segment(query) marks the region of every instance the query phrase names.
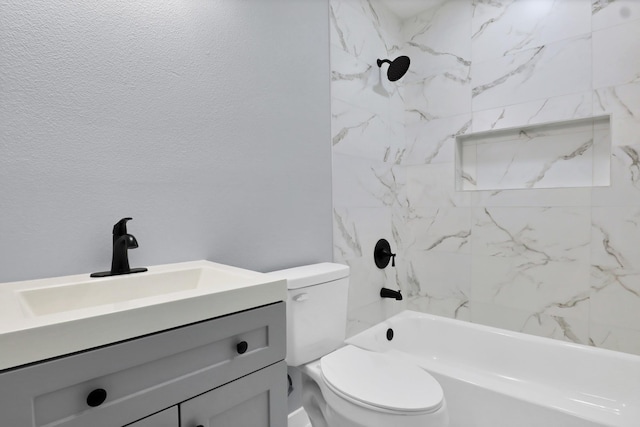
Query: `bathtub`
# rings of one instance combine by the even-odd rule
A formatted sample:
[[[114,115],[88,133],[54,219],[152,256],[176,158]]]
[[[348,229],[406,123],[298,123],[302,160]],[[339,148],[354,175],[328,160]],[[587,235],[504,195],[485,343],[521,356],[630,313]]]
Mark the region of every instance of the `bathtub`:
[[[640,356],[633,355],[554,340],[412,311],[405,311],[348,339],[347,343],[372,351],[389,353],[398,359],[398,363],[415,363],[434,376],[442,386],[449,409],[452,427],[594,427],[599,426],[640,427]],[[393,329],[393,339],[387,340],[387,329]]]

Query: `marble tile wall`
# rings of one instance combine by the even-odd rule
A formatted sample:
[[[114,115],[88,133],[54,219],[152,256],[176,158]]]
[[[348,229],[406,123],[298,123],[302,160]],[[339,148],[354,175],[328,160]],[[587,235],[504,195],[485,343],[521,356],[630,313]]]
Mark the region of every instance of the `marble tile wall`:
[[[348,331],[350,335],[403,309],[413,309],[534,334],[640,354],[640,237],[640,55],[640,2],[633,0],[580,0],[561,2],[550,0],[447,0],[412,18],[399,20],[378,0],[331,0],[332,126],[334,157],[334,259],[352,266]],[[612,138],[610,170],[600,170],[600,179],[610,178],[610,185],[599,187],[469,191],[455,191],[454,137],[474,132],[594,116],[611,113]],[[412,58],[411,68],[405,77],[394,84],[381,77],[375,59],[385,56],[392,59],[404,53]],[[396,268],[378,270],[373,262],[373,248],[378,238],[387,238],[398,255]],[[402,302],[379,299],[379,287],[401,288],[405,298]]]
[[[390,83],[385,77],[376,64],[376,59],[393,58],[399,55],[402,44],[400,20],[377,1],[331,0],[330,5],[332,86],[332,114],[334,231],[334,260],[351,266],[351,283],[349,297],[349,334],[363,329],[388,316],[380,302],[379,289],[383,283],[396,283],[393,270],[378,270],[373,262],[373,249],[379,237],[394,241],[393,214],[398,205],[403,205],[404,171],[399,167],[405,152],[404,99],[402,86]]]

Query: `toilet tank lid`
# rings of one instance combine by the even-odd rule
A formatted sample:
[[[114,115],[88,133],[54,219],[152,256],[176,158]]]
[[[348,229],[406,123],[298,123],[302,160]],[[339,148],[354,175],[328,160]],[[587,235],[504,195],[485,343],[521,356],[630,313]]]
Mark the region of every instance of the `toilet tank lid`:
[[[308,265],[266,273],[277,278],[287,280],[288,289],[297,289],[317,285],[328,282],[345,278],[349,276],[349,267],[345,265],[334,263],[320,263],[316,264]]]

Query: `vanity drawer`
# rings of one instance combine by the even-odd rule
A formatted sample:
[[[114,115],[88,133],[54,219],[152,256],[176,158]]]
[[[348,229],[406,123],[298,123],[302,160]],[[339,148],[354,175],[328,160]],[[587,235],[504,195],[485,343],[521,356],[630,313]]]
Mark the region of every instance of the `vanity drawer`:
[[[166,410],[160,412],[128,425],[123,427],[179,427],[179,411],[177,405]]]
[[[284,302],[267,306],[186,326],[15,370],[0,374],[0,425],[27,427],[94,427],[123,425],[164,409],[284,359],[286,326]]]

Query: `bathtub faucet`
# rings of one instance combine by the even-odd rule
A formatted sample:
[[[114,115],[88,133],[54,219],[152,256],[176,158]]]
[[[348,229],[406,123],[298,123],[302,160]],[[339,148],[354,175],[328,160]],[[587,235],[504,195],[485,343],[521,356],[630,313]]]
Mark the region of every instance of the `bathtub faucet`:
[[[400,291],[396,291],[386,288],[383,287],[380,292],[380,297],[385,298],[393,298],[397,300],[402,300],[403,298]]]

